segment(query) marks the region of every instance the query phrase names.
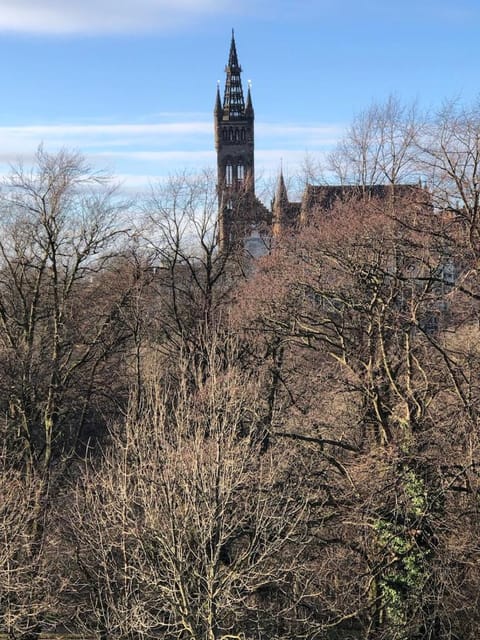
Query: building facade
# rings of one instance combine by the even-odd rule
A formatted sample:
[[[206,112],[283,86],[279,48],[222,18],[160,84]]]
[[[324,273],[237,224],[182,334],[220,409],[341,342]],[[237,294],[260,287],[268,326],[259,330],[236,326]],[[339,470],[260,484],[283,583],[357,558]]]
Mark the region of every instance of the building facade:
[[[217,90],[214,113],[215,146],[217,154],[217,185],[219,208],[219,239],[221,250],[227,250],[240,247],[246,248],[254,255],[266,252],[265,242],[268,235],[265,230],[271,226],[271,214],[255,195],[254,142],[254,113],[250,85],[245,100],[241,76],[242,69],[239,63],[233,30],[228,61],[225,70],[226,77],[223,100],[218,85]]]
[[[332,210],[336,203],[354,199],[375,199],[382,202],[404,202],[415,203],[423,208],[430,205],[429,195],[421,184],[417,185],[307,185],[300,202],[290,202],[282,173],[280,173],[274,198],[270,210],[265,207],[255,195],[254,134],[254,112],[250,85],[245,100],[241,76],[242,69],[239,63],[233,29],[228,60],[225,70],[225,86],[222,98],[219,85],[217,89],[214,113],[215,145],[217,157],[218,227],[220,249],[224,251],[241,249],[255,258],[268,252],[274,239],[308,224],[320,215]]]

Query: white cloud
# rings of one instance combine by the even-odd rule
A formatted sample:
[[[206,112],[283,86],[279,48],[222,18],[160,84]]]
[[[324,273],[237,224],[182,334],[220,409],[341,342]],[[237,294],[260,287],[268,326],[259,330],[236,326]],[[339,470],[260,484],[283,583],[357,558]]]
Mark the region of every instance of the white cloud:
[[[11,158],[30,152],[43,142],[49,148],[69,147],[79,149],[86,153],[91,153],[108,150],[123,149],[170,150],[175,147],[204,144],[213,138],[213,127],[211,123],[202,121],[173,121],[169,122],[142,124],[129,123],[121,124],[66,124],[11,126],[0,126],[0,148],[4,156],[9,154]]]
[[[12,141],[33,140],[48,140],[55,144],[62,141],[66,144],[76,144],[87,145],[103,143],[108,139],[109,143],[128,144],[135,140],[153,141],[157,144],[172,144],[172,138],[178,141],[184,137],[189,139],[208,135],[212,135],[213,127],[211,123],[195,121],[189,122],[171,122],[144,124],[67,124],[12,126],[0,126],[0,144],[7,145]]]
[[[113,153],[115,149],[120,149],[119,154],[146,151],[150,152],[159,150],[169,152],[182,147],[195,149],[200,146],[213,148],[213,124],[208,116],[202,117],[197,114],[189,120],[188,114],[167,114],[163,122],[145,123],[80,123],[9,126],[0,126],[0,148],[4,151],[15,151],[21,153],[36,146],[43,141],[48,146],[63,146],[79,148],[91,152],[108,149]],[[260,122],[256,128],[257,145],[268,149],[287,144],[297,149],[331,147],[341,136],[345,128],[341,125],[289,124]]]
[[[60,124],[9,126],[0,126],[0,173],[4,174],[8,172],[8,165],[20,162],[28,165],[33,161],[36,150],[40,144],[44,145],[47,151],[54,152],[63,147],[80,151],[97,167],[108,171],[118,177],[124,176],[125,181],[133,184],[141,180],[140,176],[160,176],[175,172],[180,168],[203,167],[214,164],[213,137],[213,123],[195,119],[188,119],[188,114],[179,114],[179,119],[174,119],[169,113],[170,121],[139,124],[135,123],[95,124]],[[133,175],[139,176],[134,181]]]
[[[159,122],[141,123],[81,123],[11,126],[0,126],[0,173],[5,174],[8,170],[8,164],[15,164],[19,161],[30,164],[40,143],[44,144],[47,151],[54,152],[62,147],[79,150],[98,168],[104,168],[122,181],[130,189],[182,170],[193,171],[215,166],[215,157],[212,122],[207,114],[159,114]],[[276,123],[259,122],[256,131],[256,164],[258,176],[263,180],[277,175],[281,161],[285,170],[291,175],[299,175],[307,154],[317,160],[321,159],[340,137],[344,128],[339,125]]]
[[[272,20],[272,0],[244,0],[240,6],[232,0],[0,0],[0,31],[20,32],[42,34],[125,33],[166,30],[195,23],[198,19],[241,11],[256,19]],[[276,0],[276,19],[296,23],[303,23],[307,18],[327,19],[340,16],[348,22],[357,21],[360,12],[362,17],[373,16],[377,19],[411,20],[411,15],[414,10],[416,20],[450,23],[470,23],[479,16],[479,10],[466,0],[458,0],[453,8],[451,0],[405,0],[404,11],[399,13],[395,5],[375,0],[366,0],[360,4],[357,0],[339,0],[342,10],[339,14],[339,2],[334,0]]]
[[[99,33],[111,33],[160,30],[180,26],[210,14],[227,12],[231,5],[231,0],[0,0],[0,30],[31,33],[54,34]]]
[[[345,132],[345,126],[338,124],[320,125],[316,124],[270,123],[260,123],[256,128],[257,138],[265,141],[288,140],[297,147],[332,147]]]

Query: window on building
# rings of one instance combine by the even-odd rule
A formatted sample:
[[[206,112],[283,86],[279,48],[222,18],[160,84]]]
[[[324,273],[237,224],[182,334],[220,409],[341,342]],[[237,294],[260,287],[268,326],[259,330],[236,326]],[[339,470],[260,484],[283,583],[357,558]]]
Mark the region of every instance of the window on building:
[[[230,163],[226,165],[225,176],[225,182],[227,186],[231,186],[233,182],[233,167]]]
[[[237,179],[239,182],[243,182],[245,178],[245,168],[243,164],[239,164],[237,167]]]

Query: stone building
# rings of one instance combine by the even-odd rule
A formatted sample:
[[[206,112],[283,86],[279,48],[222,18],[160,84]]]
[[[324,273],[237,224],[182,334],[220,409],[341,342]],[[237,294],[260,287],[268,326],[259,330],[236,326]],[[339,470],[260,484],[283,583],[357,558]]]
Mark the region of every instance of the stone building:
[[[423,208],[431,203],[428,194],[422,185],[307,185],[300,202],[290,202],[283,176],[280,172],[275,195],[269,211],[255,195],[254,138],[254,112],[250,85],[245,100],[241,76],[242,69],[239,63],[233,30],[228,61],[225,70],[226,75],[223,99],[218,85],[214,113],[215,145],[217,156],[217,184],[219,208],[219,241],[221,250],[242,249],[255,258],[268,252],[274,239],[307,224],[318,215],[327,213],[339,201],[355,199],[377,199],[383,201],[418,203]]]
[[[271,227],[271,214],[255,195],[254,144],[254,112],[250,87],[245,101],[241,77],[241,67],[238,60],[233,30],[228,62],[225,68],[226,77],[223,102],[218,85],[214,113],[215,143],[217,155],[217,184],[219,207],[219,233],[220,247],[225,250],[244,245],[254,256],[266,252],[265,243],[269,234],[266,230]]]

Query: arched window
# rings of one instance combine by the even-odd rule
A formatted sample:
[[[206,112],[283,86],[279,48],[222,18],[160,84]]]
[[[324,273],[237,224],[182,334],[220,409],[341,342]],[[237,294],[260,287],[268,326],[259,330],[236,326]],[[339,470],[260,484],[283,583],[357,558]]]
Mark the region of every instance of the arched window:
[[[231,164],[227,164],[225,170],[225,180],[226,186],[232,186],[233,180],[233,167]]]
[[[230,128],[229,131],[229,139],[232,143],[234,140],[234,133],[233,128]]]
[[[241,133],[241,140],[243,143],[246,142],[246,132],[245,128],[242,128]]]
[[[243,164],[238,164],[237,167],[237,179],[239,183],[243,183],[243,182],[245,178],[245,168]]]
[[[240,132],[238,128],[235,131],[235,141],[238,142],[240,141]]]

